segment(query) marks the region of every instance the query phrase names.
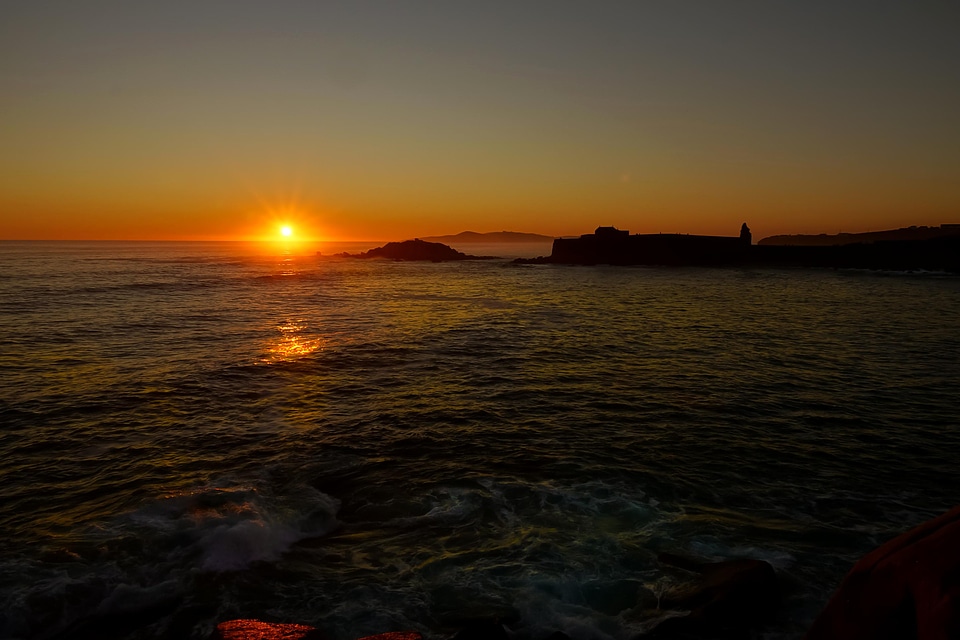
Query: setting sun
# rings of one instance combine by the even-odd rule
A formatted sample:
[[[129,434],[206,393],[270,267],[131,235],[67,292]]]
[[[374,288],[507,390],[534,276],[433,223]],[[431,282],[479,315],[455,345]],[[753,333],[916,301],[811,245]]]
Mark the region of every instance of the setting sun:
[[[280,234],[285,237],[291,237],[293,234],[293,228],[288,225],[284,225],[280,227]]]

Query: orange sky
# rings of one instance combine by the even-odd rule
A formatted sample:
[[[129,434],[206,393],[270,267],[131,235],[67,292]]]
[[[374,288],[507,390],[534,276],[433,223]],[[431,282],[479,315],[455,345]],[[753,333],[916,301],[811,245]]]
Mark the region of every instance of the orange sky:
[[[143,7],[103,1],[96,12],[64,1],[55,11],[29,3],[7,10],[0,34],[0,239],[245,239],[273,236],[281,222],[291,223],[303,239],[386,240],[457,232],[511,230],[575,236],[607,223],[638,232],[736,233],[745,220],[758,238],[778,233],[858,231],[960,221],[960,74],[960,46],[954,32],[960,13],[952,4],[920,9],[852,2],[842,7],[719,6],[705,1],[677,7],[551,5],[551,9],[494,2],[472,7],[356,4],[277,7],[241,2]]]

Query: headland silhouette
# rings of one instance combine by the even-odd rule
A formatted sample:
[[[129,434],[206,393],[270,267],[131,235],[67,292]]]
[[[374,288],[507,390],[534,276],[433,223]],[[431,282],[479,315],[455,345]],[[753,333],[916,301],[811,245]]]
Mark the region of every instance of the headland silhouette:
[[[521,258],[514,262],[521,264],[533,264],[707,266],[757,266],[843,268],[909,271],[918,270],[960,272],[960,225],[945,225],[909,234],[889,235],[893,232],[879,232],[848,242],[846,237],[833,244],[782,244],[780,236],[774,244],[764,240],[754,246],[748,225],[743,223],[739,236],[718,236],[675,234],[634,234],[612,227],[599,226],[594,233],[582,235],[578,238],[558,238],[554,240],[551,255],[531,259]]]

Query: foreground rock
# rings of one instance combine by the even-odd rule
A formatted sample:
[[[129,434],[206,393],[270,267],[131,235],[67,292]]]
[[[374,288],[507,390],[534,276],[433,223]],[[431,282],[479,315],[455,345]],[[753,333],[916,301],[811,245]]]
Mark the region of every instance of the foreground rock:
[[[390,242],[383,246],[358,254],[341,254],[341,257],[359,258],[364,259],[380,258],[405,261],[430,261],[435,262],[465,260],[481,260],[496,259],[491,256],[475,256],[463,253],[441,243],[431,242],[416,239],[400,242]]]
[[[298,624],[291,624],[269,623],[251,619],[239,619],[218,623],[213,636],[213,640],[323,640],[322,634],[314,627]]]
[[[770,622],[779,606],[780,592],[777,577],[771,565],[764,561],[745,559],[706,563],[670,554],[660,554],[660,562],[699,574],[699,578],[692,584],[678,591],[664,595],[660,602],[661,609],[690,610],[689,615],[667,619],[643,637],[661,639],[731,638],[745,638],[749,631]]]
[[[325,636],[317,629],[308,625],[294,624],[269,623],[251,619],[239,619],[219,623],[213,635],[214,640],[324,640]],[[362,638],[358,640],[422,640],[422,635],[417,632],[389,632]]]
[[[508,640],[509,637],[503,625],[498,620],[480,620],[468,624],[453,636],[452,640]]]
[[[890,640],[904,638],[919,640],[943,640],[960,638],[960,506],[947,513],[915,528],[886,543],[861,559],[845,578],[807,634],[807,640]]]

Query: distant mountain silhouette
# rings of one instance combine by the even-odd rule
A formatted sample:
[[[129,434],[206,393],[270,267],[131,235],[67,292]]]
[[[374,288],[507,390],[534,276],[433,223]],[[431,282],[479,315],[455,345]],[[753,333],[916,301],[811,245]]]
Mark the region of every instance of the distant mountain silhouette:
[[[945,224],[938,227],[914,226],[899,229],[860,233],[850,233],[807,235],[802,234],[792,235],[780,235],[772,236],[759,240],[758,245],[795,246],[837,246],[861,243],[869,243],[887,241],[910,241],[927,240],[935,238],[960,235],[960,224]]]
[[[428,241],[446,243],[515,243],[552,242],[553,237],[532,233],[525,233],[508,231],[481,233],[470,231],[465,231],[454,235],[430,236],[423,239]]]
[[[403,261],[429,261],[436,262],[466,260],[479,260],[496,259],[491,256],[474,256],[460,252],[442,243],[430,242],[419,239],[400,242],[390,242],[383,246],[358,254],[341,253],[339,257],[367,259],[379,258]]]

